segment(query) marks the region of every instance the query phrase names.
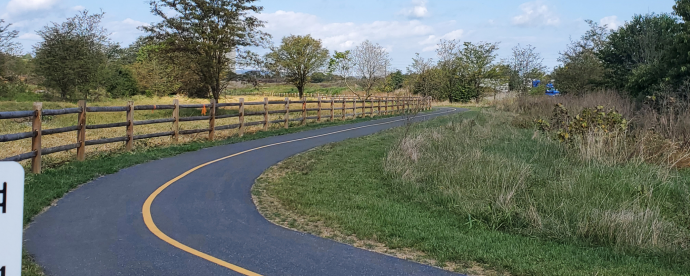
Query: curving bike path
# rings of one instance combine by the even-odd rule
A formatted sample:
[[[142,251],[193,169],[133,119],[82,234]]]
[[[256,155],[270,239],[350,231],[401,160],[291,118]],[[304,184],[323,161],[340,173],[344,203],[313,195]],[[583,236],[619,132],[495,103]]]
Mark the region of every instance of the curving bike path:
[[[69,193],[44,213],[36,217],[24,233],[24,247],[44,269],[47,275],[332,275],[457,275],[436,268],[357,248],[311,235],[293,231],[274,225],[261,216],[252,201],[250,191],[255,179],[269,167],[288,157],[321,145],[370,134],[402,125],[406,122],[401,116],[365,122],[329,127],[205,149],[138,165],[97,179]],[[456,108],[444,108],[416,116],[413,120],[418,121],[464,111]]]

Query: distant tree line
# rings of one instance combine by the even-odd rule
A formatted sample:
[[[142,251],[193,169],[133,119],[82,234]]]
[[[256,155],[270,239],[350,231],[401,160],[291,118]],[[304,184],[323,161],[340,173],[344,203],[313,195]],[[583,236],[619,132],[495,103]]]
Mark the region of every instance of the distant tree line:
[[[581,94],[604,89],[615,90],[639,99],[667,95],[687,97],[687,91],[690,86],[690,29],[690,0],[677,0],[672,14],[654,14],[636,15],[622,26],[614,30],[587,19],[590,29],[582,37],[571,42],[560,56],[559,61],[563,64],[555,68],[552,76],[563,93]]]
[[[345,52],[329,52],[318,38],[295,35],[284,37],[278,46],[271,45],[271,35],[260,31],[265,23],[254,16],[264,8],[253,3],[257,0],[150,0],[151,12],[159,18],[159,22],[139,28],[147,33],[125,48],[109,39],[110,34],[101,24],[104,14],[82,11],[60,23],[52,23],[37,31],[42,40],[33,47],[33,54],[23,54],[16,40],[19,32],[11,30],[11,25],[0,18],[0,98],[29,90],[29,85],[45,87],[48,92],[65,100],[127,97],[140,94],[151,96],[175,94],[218,99],[231,81],[246,81],[258,87],[261,81],[268,78],[294,85],[302,96],[308,83],[337,82],[359,97],[369,97],[375,93],[391,93],[400,89],[415,94],[453,102],[467,102],[508,90],[523,93],[543,93],[544,87],[531,88],[532,80],[554,81],[561,93],[580,94],[605,89],[616,90],[640,99],[672,93],[676,95],[690,87],[690,24],[690,0],[677,0],[672,14],[655,14],[637,15],[615,31],[587,19],[590,29],[581,37],[567,45],[559,58],[561,65],[548,72],[540,55],[532,45],[516,45],[508,58],[499,59],[497,52],[501,43],[440,40],[436,48],[436,59],[427,59],[417,54],[405,73],[391,67],[391,59],[386,48],[368,40]],[[252,47],[268,48],[269,52],[262,56],[247,50]],[[253,69],[237,75],[233,69],[242,67]]]

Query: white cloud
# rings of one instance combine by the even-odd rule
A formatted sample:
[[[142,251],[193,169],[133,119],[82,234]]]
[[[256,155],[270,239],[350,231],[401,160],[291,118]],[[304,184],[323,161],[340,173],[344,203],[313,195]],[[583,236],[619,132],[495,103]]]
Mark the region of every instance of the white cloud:
[[[148,26],[149,24],[129,18],[124,19],[126,20],[109,22],[105,26],[111,33],[111,38],[115,41],[122,42],[125,46],[133,42],[139,36],[143,34],[143,32],[137,29],[140,26]]]
[[[42,38],[38,35],[34,33],[25,33],[17,37],[20,40],[29,40],[36,41],[41,39]]]
[[[410,38],[417,38],[421,36],[428,36],[434,32],[433,27],[423,24],[417,20],[403,21],[376,21],[369,23],[355,23],[351,22],[337,23],[323,23],[317,16],[309,14],[287,11],[276,11],[278,12],[256,15],[262,20],[267,21],[265,31],[271,33],[277,41],[284,36],[292,34],[299,35],[303,35],[310,34],[314,37],[322,40],[325,47],[341,51],[351,49],[366,39],[383,44],[398,44],[396,43],[387,43],[393,40],[399,41]]]
[[[70,9],[77,11],[81,11],[87,9],[84,6],[78,5],[73,7]]]
[[[60,0],[10,0],[6,7],[6,11],[10,14],[20,14],[29,12],[38,11],[49,10],[53,8]]]
[[[447,33],[439,37],[435,36],[437,35],[432,35],[428,36],[425,40],[419,42],[420,45],[430,45],[423,48],[421,52],[426,52],[433,51],[437,49],[437,43],[441,40],[452,40],[459,39],[463,37],[465,33],[465,31],[461,29],[459,29]]]
[[[558,16],[553,12],[550,7],[538,0],[537,1],[529,2],[521,4],[520,7],[522,14],[519,15],[512,18],[513,25],[529,27],[546,26],[555,26],[559,24],[560,20]]]
[[[430,13],[427,7],[427,0],[413,0],[412,2],[413,6],[408,8],[406,8],[400,11],[401,12],[399,13],[412,19],[419,19],[429,17]]]
[[[618,29],[619,27],[623,25],[623,22],[619,21],[617,16],[608,16],[601,19],[600,22],[601,25],[606,25],[607,27],[608,28],[612,30]]]

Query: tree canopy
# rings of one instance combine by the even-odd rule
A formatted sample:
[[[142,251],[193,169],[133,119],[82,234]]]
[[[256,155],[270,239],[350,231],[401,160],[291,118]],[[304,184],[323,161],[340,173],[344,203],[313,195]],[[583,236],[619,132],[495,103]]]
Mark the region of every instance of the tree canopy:
[[[283,38],[280,47],[271,47],[271,52],[265,56],[267,67],[271,70],[280,72],[287,82],[292,84],[298,89],[300,98],[304,96],[304,89],[306,84],[310,82],[310,77],[315,73],[323,69],[329,60],[329,51],[323,47],[321,41],[313,38],[309,35],[303,36],[292,35]]]
[[[229,72],[233,71],[237,65],[256,63],[260,60],[257,55],[247,50],[241,50],[242,47],[267,45],[270,35],[260,30],[265,24],[254,15],[262,11],[263,7],[254,4],[255,0],[152,0],[150,4],[152,13],[161,18],[161,22],[141,28],[148,33],[150,40],[162,41],[167,46],[160,50],[170,53],[183,53],[192,56],[188,61],[194,65],[189,68],[197,76],[199,81],[208,88],[209,95],[219,101],[221,92],[225,87],[225,80]]]

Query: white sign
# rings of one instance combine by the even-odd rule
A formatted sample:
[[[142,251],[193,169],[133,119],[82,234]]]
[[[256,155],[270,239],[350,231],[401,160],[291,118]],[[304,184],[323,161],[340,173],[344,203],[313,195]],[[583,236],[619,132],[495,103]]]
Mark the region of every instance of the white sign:
[[[22,166],[15,162],[0,162],[0,276],[20,276],[21,270],[23,219],[24,181],[24,170]]]

